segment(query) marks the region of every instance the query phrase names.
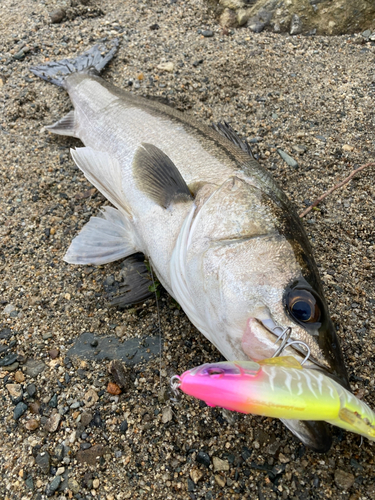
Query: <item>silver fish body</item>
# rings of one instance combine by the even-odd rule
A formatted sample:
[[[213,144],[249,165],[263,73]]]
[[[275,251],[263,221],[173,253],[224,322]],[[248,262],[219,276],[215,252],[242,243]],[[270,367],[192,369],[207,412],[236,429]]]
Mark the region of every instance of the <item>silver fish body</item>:
[[[106,207],[101,217],[94,217],[73,241],[65,257],[68,262],[79,264],[102,264],[140,252],[146,255],[164,287],[180,304],[192,322],[219,350],[228,360],[265,359],[275,353],[277,336],[267,325],[271,324],[283,331],[290,327],[291,339],[303,343],[286,347],[282,354],[295,356],[300,361],[305,357],[300,345],[307,345],[311,353],[307,365],[327,373],[348,388],[348,381],[339,343],[327,309],[317,270],[304,229],[286,197],[269,174],[250,156],[230,140],[213,129],[170,107],[134,95],[105,82],[87,63],[87,67],[68,72],[64,78],[53,82],[64,86],[69,93],[75,110],[50,128],[51,132],[79,137],[86,147],[72,151],[73,159],[89,179],[117,209]],[[321,451],[326,449],[329,436],[324,424],[289,421],[286,425],[308,445]],[[34,68],[34,72],[47,79],[50,66]]]

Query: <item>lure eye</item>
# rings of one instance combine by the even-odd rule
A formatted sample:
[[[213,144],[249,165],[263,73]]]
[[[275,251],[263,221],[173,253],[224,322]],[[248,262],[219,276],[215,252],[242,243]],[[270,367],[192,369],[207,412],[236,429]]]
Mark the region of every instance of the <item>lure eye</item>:
[[[320,322],[321,318],[321,311],[320,302],[314,294],[307,290],[295,289],[289,292],[287,299],[287,307],[291,316],[299,323],[310,324]]]
[[[212,376],[215,375],[223,375],[225,372],[225,370],[221,368],[213,367],[207,370],[208,375]]]

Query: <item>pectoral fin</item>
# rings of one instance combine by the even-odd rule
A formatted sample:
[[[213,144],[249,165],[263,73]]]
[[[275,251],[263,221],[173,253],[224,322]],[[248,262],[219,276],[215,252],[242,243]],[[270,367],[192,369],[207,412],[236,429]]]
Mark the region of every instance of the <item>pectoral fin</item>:
[[[191,200],[192,196],[186,183],[175,165],[165,153],[152,144],[142,143],[135,154],[133,162],[133,171],[136,181],[138,189],[142,191],[157,204],[166,208],[174,201],[185,198]]]
[[[85,264],[101,265],[126,257],[138,251],[134,238],[132,223],[125,213],[109,206],[104,206],[100,217],[92,217],[89,222],[85,225],[77,237],[74,238],[67,252],[64,257],[65,261],[72,264],[87,265]]]

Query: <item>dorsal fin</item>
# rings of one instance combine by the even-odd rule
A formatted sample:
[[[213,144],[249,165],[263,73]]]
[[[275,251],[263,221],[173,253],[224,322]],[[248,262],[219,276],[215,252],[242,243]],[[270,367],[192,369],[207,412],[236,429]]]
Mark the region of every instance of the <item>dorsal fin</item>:
[[[216,131],[221,135],[229,140],[250,156],[253,159],[255,159],[250,146],[246,140],[242,140],[233,129],[227,122],[220,122],[216,124],[212,124],[212,128]]]
[[[136,181],[138,189],[144,192],[149,198],[162,207],[167,208],[172,202],[182,198],[189,199],[193,198],[186,183],[175,165],[167,155],[157,147],[151,144],[146,143],[142,143],[135,154],[133,162],[133,171]]]

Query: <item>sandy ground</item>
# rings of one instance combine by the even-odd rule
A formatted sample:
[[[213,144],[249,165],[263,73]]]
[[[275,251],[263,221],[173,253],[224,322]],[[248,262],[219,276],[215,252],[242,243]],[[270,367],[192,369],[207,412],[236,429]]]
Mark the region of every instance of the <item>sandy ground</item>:
[[[375,499],[375,470],[372,443],[336,429],[331,452],[321,456],[307,449],[277,420],[226,413],[185,397],[178,406],[163,400],[159,377],[165,389],[170,376],[198,364],[219,359],[219,354],[194,328],[172,300],[162,291],[160,302],[164,349],[160,358],[128,368],[129,387],[118,396],[108,393],[108,361],[72,359],[66,354],[82,333],[117,336],[121,342],[158,333],[155,300],[126,312],[108,308],[103,285],[118,279],[121,262],[93,269],[67,265],[61,260],[72,238],[105,201],[87,182],[71,161],[68,148],[79,144],[77,140],[49,135],[43,128],[71,110],[67,93],[34,77],[27,68],[44,61],[73,56],[101,39],[120,37],[119,53],[105,73],[105,78],[138,94],[167,97],[173,104],[207,123],[224,119],[253,143],[263,165],[272,172],[300,212],[319,195],[363,163],[374,160],[375,43],[365,43],[360,36],[294,38],[267,33],[253,34],[245,28],[224,34],[202,2],[162,1],[148,2],[115,0],[69,8],[64,22],[50,25],[48,13],[61,6],[51,2],[3,0],[0,6],[0,132],[1,172],[0,194],[1,246],[0,359],[11,356],[0,374],[0,464],[1,470],[0,497],[11,499],[73,498],[242,499]],[[368,168],[303,219],[313,246],[332,315],[340,336],[353,390],[375,408],[374,345],[374,211],[375,205],[374,168]],[[287,166],[275,149],[281,148],[297,160],[298,167]],[[156,68],[167,61],[175,65],[171,74]],[[213,36],[202,36],[203,30],[212,30]]]

